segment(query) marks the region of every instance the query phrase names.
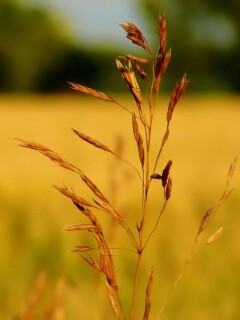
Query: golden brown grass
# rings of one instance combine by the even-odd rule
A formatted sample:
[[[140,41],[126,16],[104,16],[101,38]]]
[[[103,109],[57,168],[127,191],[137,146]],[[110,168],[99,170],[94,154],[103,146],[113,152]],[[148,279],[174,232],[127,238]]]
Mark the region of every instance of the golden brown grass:
[[[136,104],[136,108],[132,109],[123,106],[110,96],[106,94],[79,84],[69,83],[74,90],[121,107],[131,115],[133,137],[135,141],[140,167],[112,151],[107,145],[75,129],[73,131],[81,139],[99,149],[113,155],[127,164],[137,174],[141,188],[140,202],[141,206],[135,226],[128,221],[128,217],[117,209],[106,194],[80,169],[47,147],[30,141],[20,139],[20,145],[38,151],[58,165],[79,175],[83,182],[91,191],[93,199],[87,200],[77,195],[73,190],[66,187],[56,187],[62,194],[71,200],[87,222],[80,224],[67,226],[64,231],[88,231],[96,243],[96,247],[85,245],[79,245],[73,251],[78,253],[91,267],[104,275],[109,299],[115,319],[140,319],[136,312],[136,305],[139,298],[140,276],[143,258],[171,197],[172,184],[171,172],[173,161],[169,159],[165,164],[160,162],[163,151],[169,139],[172,120],[176,106],[188,87],[186,73],[174,87],[170,96],[165,118],[162,122],[162,137],[155,153],[152,147],[153,143],[153,130],[159,126],[154,123],[156,115],[157,100],[159,89],[171,57],[171,50],[166,50],[166,17],[160,17],[158,23],[159,48],[155,59],[155,57],[149,44],[139,28],[132,23],[122,24],[121,26],[127,33],[127,37],[135,44],[143,48],[147,58],[138,57],[131,55],[120,56],[116,61],[117,66]],[[114,261],[115,250],[109,243],[106,232],[99,217],[99,212],[105,214],[111,218],[116,226],[122,229],[136,257],[134,274],[132,280],[132,292],[130,296],[130,310],[126,310],[122,302],[119,283]],[[221,232],[221,228],[210,235],[205,243],[200,243],[200,236],[206,231],[213,216],[231,192],[230,184],[236,165],[235,159],[228,173],[226,186],[222,195],[216,205],[207,210],[200,222],[193,247],[180,273],[163,300],[157,318],[159,319],[174,290],[189,264],[203,248],[216,240]],[[145,304],[141,318],[145,320],[150,319],[152,285],[153,287],[153,269],[151,268],[149,274],[145,291]],[[159,207],[157,216],[153,219],[149,207],[150,190],[157,184],[162,193],[162,202]],[[144,104],[142,89],[145,85],[147,98]],[[143,69],[146,64],[150,65],[151,72],[147,73]],[[143,85],[139,85],[137,75],[141,78]],[[97,249],[98,255],[94,254]],[[152,222],[149,228],[149,221]]]

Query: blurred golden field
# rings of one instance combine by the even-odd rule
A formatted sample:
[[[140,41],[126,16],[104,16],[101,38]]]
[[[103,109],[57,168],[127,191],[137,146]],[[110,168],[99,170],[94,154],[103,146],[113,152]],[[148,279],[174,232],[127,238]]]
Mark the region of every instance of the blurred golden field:
[[[47,146],[81,169],[105,194],[109,196],[129,219],[133,229],[138,221],[138,210],[140,206],[140,185],[135,172],[109,155],[83,142],[70,129],[74,128],[102,142],[113,149],[120,148],[124,158],[138,166],[138,156],[132,133],[130,115],[112,104],[72,94],[59,96],[0,96],[0,149],[0,228],[1,240],[0,263],[1,272],[0,291],[0,319],[16,319],[26,305],[36,279],[43,269],[48,277],[45,299],[50,301],[56,283],[64,276],[63,301],[66,319],[111,319],[103,279],[97,275],[71,250],[76,245],[88,245],[89,240],[86,234],[61,232],[65,225],[83,222],[82,218],[70,201],[59,194],[51,185],[72,187],[79,195],[91,199],[92,195],[87,191],[78,176],[55,165],[38,153],[18,147],[16,138],[34,141]],[[147,251],[141,276],[142,284],[138,298],[140,319],[143,311],[145,287],[149,270],[154,266],[154,281],[152,305],[152,319],[156,318],[164,297],[179,273],[191,249],[202,214],[216,202],[223,191],[229,167],[234,158],[240,154],[240,96],[196,96],[184,97],[175,110],[169,140],[160,162],[159,173],[170,158],[173,162],[172,174],[173,182],[172,196],[166,211]],[[240,294],[240,238],[239,234],[240,218],[240,181],[238,168],[233,179],[234,191],[215,217],[206,233],[206,237],[220,227],[224,227],[221,237],[198,256],[191,265],[173,295],[162,316],[163,320],[211,320],[236,320],[240,318],[239,298]],[[132,288],[131,280],[135,258],[134,254],[125,250],[115,249],[114,253],[124,302],[128,307]],[[167,98],[160,99],[158,116],[156,121],[155,141],[161,141]],[[110,226],[110,236],[114,247],[128,249],[129,245],[121,234],[105,219],[106,228]],[[162,192],[156,180],[152,196],[152,205],[149,209],[154,221],[158,206],[162,200]],[[119,102],[130,107],[133,102],[121,96]]]

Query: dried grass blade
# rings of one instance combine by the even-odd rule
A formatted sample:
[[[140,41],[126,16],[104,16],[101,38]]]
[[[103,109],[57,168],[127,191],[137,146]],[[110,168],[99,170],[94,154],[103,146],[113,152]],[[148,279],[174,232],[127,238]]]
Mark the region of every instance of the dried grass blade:
[[[229,184],[229,183],[232,178],[237,166],[237,161],[238,161],[237,157],[236,157],[230,167],[229,170],[227,178],[227,184]]]
[[[159,17],[159,25],[158,29],[159,41],[159,47],[160,47],[159,51],[162,53],[164,53],[166,49],[167,39],[167,32],[166,21],[165,14],[163,17]]]
[[[96,147],[108,152],[113,153],[107,146],[96,140],[78,131],[79,130],[72,129],[77,136],[83,140],[95,146]]]
[[[101,203],[95,200],[95,203],[101,208],[105,211],[115,220],[119,223],[122,224],[123,220],[119,213],[108,203],[104,202],[105,201],[101,202]]]
[[[101,202],[101,203],[95,200],[94,200],[97,205],[101,208],[108,214],[109,214],[111,218],[124,228],[124,229],[128,235],[134,247],[136,248],[138,247],[137,244],[136,240],[131,230],[120,214],[108,203],[104,202]]]
[[[148,320],[149,318],[151,307],[151,301],[150,299],[152,290],[153,278],[153,270],[152,268],[149,274],[148,281],[146,289],[145,298],[145,308],[143,320]]]
[[[71,191],[66,187],[59,187],[54,185],[54,187],[64,195],[69,198],[74,202],[79,204],[83,206],[91,207],[95,207],[90,202],[77,195],[72,191]]]
[[[223,227],[220,228],[211,235],[208,239],[206,243],[206,245],[208,245],[216,241],[221,234],[223,230]]]
[[[199,227],[196,239],[195,240],[196,243],[201,233],[205,230],[209,223],[209,221],[211,217],[214,213],[216,209],[217,208],[213,207],[207,210],[203,216],[201,221]]]
[[[90,251],[94,248],[88,246],[76,246],[75,249],[74,249],[70,252],[74,252],[81,253]]]
[[[111,287],[107,281],[106,286],[107,284],[108,293],[108,297],[110,302],[116,319],[119,320],[120,320],[120,316],[119,311],[118,302],[116,300],[116,295],[114,289],[113,290],[112,285]]]
[[[128,55],[120,56],[119,57],[119,58],[125,60],[141,64],[145,64],[149,61],[145,58],[138,57],[134,55],[126,54]]]
[[[132,70],[132,66],[130,60],[128,67],[123,65],[118,59],[116,59],[116,63],[117,67],[121,73],[121,74],[123,78],[127,84],[129,88],[129,89],[133,96],[138,106],[142,103],[142,97],[139,85],[138,84],[134,71]]]
[[[96,239],[99,245],[99,243],[103,243],[104,235],[103,237],[103,232],[101,226],[96,217],[88,208],[86,208],[75,202],[73,202],[76,207],[87,217],[91,224],[92,225],[96,227],[96,228],[91,229],[93,230],[93,234]]]
[[[161,52],[160,49],[159,50],[155,67],[155,72],[153,84],[153,88],[156,95],[158,93],[161,81],[162,80],[165,73],[171,57],[171,49],[170,49],[165,53]]]
[[[90,231],[94,229],[97,229],[97,227],[91,224],[76,224],[74,225],[70,225],[63,228],[62,231],[80,231],[85,230]]]
[[[85,257],[80,253],[81,258],[85,261],[96,270],[102,273],[103,272],[102,267],[100,261],[97,260],[92,258],[92,257],[89,259],[88,259]]]
[[[22,139],[18,139],[16,140],[21,141],[22,145],[21,143],[20,146],[24,147],[38,151],[47,157],[52,161],[58,165],[66,169],[80,174],[81,172],[82,171],[65,160],[59,155],[55,152],[44,146],[40,144],[38,144],[34,142],[28,141]]]
[[[108,203],[108,201],[104,196],[102,193],[97,187],[87,176],[82,173],[80,174],[81,178],[84,182],[97,197],[103,201],[107,203]]]
[[[225,191],[222,195],[218,203],[217,207],[218,207],[223,204],[228,197],[230,195],[234,188],[229,189],[231,190],[225,190]]]
[[[165,189],[165,187],[167,184],[168,179],[170,171],[172,165],[172,161],[170,159],[167,164],[163,170],[162,175],[162,185]]]
[[[174,109],[179,100],[185,92],[189,84],[189,80],[187,80],[186,75],[185,73],[179,84],[176,84],[172,92],[170,99],[169,106],[168,104],[167,120],[168,126],[171,120]]]
[[[168,128],[165,133],[162,140],[162,148],[164,146],[168,139],[169,135],[169,128]]]
[[[207,210],[202,219],[200,223],[199,227],[195,240],[195,242],[197,242],[201,234],[207,227],[209,223],[210,218],[216,213],[219,208],[225,201],[231,193],[233,189],[228,189],[229,187],[229,183],[232,178],[233,175],[236,167],[236,162],[237,160],[236,157],[230,167],[227,178],[227,183],[224,191],[217,203],[216,205]]]
[[[136,69],[138,73],[143,80],[146,80],[147,76],[147,74],[143,69],[142,64],[136,63]]]
[[[82,207],[82,210],[84,210],[84,206],[94,207],[91,203],[84,199],[78,196],[73,192],[69,191],[66,187],[63,188],[55,186],[56,190],[57,189],[66,196],[72,199],[72,200],[75,204],[81,206],[78,208]],[[95,195],[103,201],[107,203],[108,203],[108,201],[103,195],[101,192],[91,180],[81,172],[80,171],[80,176],[83,181],[90,189]]]
[[[127,22],[127,24],[120,24],[121,27],[125,30],[127,34],[127,38],[133,42],[135,44],[143,48],[150,54],[151,54],[151,51],[149,46],[147,42],[140,29],[134,24],[130,22]]]
[[[132,124],[134,136],[137,144],[139,156],[142,167],[144,167],[145,153],[144,151],[143,140],[139,131],[137,122],[135,114],[133,114],[132,117]]]
[[[72,89],[85,94],[92,96],[105,101],[108,102],[116,102],[113,98],[106,94],[96,90],[90,88],[82,85],[70,82],[69,83]]]
[[[172,180],[169,176],[165,190],[165,195],[166,201],[168,201],[171,195],[172,187]]]
[[[195,241],[196,243],[199,238],[199,237],[203,231],[207,228],[208,225],[210,220],[215,213],[216,213],[219,208],[224,202],[226,199],[230,194],[232,190],[233,189],[229,190],[231,191],[225,190],[219,201],[216,205],[211,208],[207,210],[202,219],[199,226],[198,232],[196,237]]]
[[[124,55],[126,56],[121,56],[118,58],[125,60],[135,63],[136,67],[136,69],[138,73],[143,80],[146,80],[147,76],[147,74],[143,69],[143,65],[147,63],[148,61],[147,59],[138,57],[131,55]]]

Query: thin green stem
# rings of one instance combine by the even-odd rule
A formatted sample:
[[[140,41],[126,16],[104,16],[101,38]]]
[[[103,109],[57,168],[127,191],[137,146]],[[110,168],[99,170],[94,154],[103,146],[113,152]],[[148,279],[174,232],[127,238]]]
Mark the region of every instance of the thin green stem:
[[[168,293],[165,298],[161,308],[159,314],[157,318],[157,320],[159,320],[165,307],[173,293],[182,277],[184,274],[191,261],[200,253],[203,248],[201,248],[196,252],[195,253],[196,245],[197,244],[195,244],[188,257],[188,258],[185,263],[180,273],[170,289]]]

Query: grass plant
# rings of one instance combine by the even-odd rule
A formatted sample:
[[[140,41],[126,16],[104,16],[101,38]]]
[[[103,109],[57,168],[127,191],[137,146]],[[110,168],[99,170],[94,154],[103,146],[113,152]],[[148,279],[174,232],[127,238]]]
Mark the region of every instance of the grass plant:
[[[138,166],[105,144],[74,128],[73,133],[82,140],[106,153],[118,159],[131,169],[137,177],[141,190],[139,196],[140,209],[135,224],[129,217],[116,207],[111,199],[111,195],[104,194],[100,186],[80,169],[46,146],[30,141],[20,140],[21,146],[38,151],[59,166],[78,175],[93,196],[89,199],[85,199],[67,186],[54,186],[59,192],[72,201],[84,219],[84,223],[65,226],[64,231],[75,232],[88,232],[97,245],[81,244],[73,249],[90,267],[99,272],[105,277],[108,297],[115,319],[141,319],[146,320],[150,319],[152,290],[154,277],[154,270],[150,267],[145,286],[145,292],[139,291],[142,286],[141,267],[146,251],[151,249],[151,240],[157,231],[170,199],[173,185],[171,171],[174,162],[170,159],[163,163],[163,153],[170,136],[172,122],[175,108],[187,89],[189,82],[185,73],[175,85],[172,90],[165,116],[160,119],[156,119],[156,108],[158,108],[158,97],[160,88],[171,57],[171,49],[167,49],[167,38],[166,19],[164,15],[158,19],[158,29],[159,47],[155,56],[150,45],[140,29],[133,22],[120,25],[126,33],[128,39],[143,49],[144,57],[127,54],[116,58],[116,65],[135,103],[134,107],[123,106],[114,98],[109,95],[83,85],[70,82],[70,87],[78,92],[91,96],[123,109],[123,112],[128,112],[132,128],[132,138],[135,142]],[[209,235],[204,243],[200,241],[202,234],[206,232],[213,217],[232,191],[230,184],[236,165],[236,158],[230,167],[225,188],[218,201],[206,211],[200,222],[192,248],[182,269],[160,305],[158,314],[153,317],[160,320],[164,309],[188,266],[201,250],[216,241],[222,231],[222,227]],[[111,227],[120,229],[128,241],[127,249],[130,255],[135,255],[134,270],[132,281],[132,290],[129,294],[130,308],[125,308],[121,294],[121,284],[118,278],[114,258],[118,251],[111,242],[110,236],[102,221],[103,213],[112,220]],[[162,199],[152,199],[150,195],[154,184],[162,191]],[[152,148],[153,142],[153,131],[162,132],[162,136],[159,140],[157,151]],[[151,212],[150,199],[156,203],[160,202],[157,215],[153,216]],[[141,316],[137,307],[144,296],[145,301]],[[108,128],[111,130],[111,123]]]

